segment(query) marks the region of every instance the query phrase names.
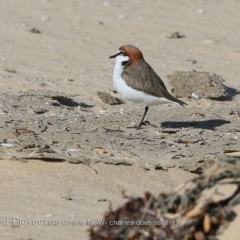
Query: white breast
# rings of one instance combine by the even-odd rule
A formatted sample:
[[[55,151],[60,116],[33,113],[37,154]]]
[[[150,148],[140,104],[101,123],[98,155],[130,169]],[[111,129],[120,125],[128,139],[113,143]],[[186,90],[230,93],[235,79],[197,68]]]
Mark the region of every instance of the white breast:
[[[122,63],[123,61],[127,61],[130,59],[126,56],[121,56],[121,55],[116,57],[116,63],[114,68],[113,79],[114,88],[115,88],[117,92],[121,94],[125,101],[130,102],[136,104],[142,104],[145,106],[153,106],[161,104],[171,103],[175,103],[171,101],[170,101],[165,98],[160,98],[153,96],[152,96],[141,91],[138,91],[132,88],[131,88],[127,85],[122,77],[122,73],[124,69],[123,65],[122,67]]]

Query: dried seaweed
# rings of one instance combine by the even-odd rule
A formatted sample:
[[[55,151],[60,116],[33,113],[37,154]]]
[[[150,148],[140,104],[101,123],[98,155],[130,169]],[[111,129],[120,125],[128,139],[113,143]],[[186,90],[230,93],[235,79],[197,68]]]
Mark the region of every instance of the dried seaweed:
[[[240,202],[240,174],[239,159],[226,157],[217,163],[215,169],[207,173],[187,182],[172,193],[155,196],[148,192],[142,197],[134,198],[124,195],[129,201],[114,211],[111,207],[104,217],[104,224],[100,226],[92,226],[89,230],[91,240],[108,239],[108,240],[125,239],[165,239],[182,239],[187,240],[216,239],[217,234],[223,230],[224,226],[234,219],[236,215],[232,208],[232,206]]]

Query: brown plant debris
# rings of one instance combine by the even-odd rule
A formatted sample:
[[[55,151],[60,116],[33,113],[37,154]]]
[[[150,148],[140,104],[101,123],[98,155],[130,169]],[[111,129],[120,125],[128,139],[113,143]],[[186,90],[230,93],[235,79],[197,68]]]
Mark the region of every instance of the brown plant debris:
[[[105,213],[103,224],[98,226],[92,226],[89,230],[91,240],[102,239],[112,239],[110,240],[131,239],[156,239],[160,240],[171,239],[182,239],[186,240],[201,239],[217,239],[216,237],[230,221],[234,219],[236,215],[231,206],[240,203],[240,158],[225,157],[215,164],[215,168],[207,173],[187,182],[182,186],[170,194],[161,193],[156,196],[148,192],[142,197],[130,197],[123,195],[129,201],[114,211],[110,206],[109,212]]]
[[[14,130],[13,131],[14,135],[18,137],[19,136],[22,134],[33,134],[35,133],[31,130],[24,128],[19,127],[19,123],[15,123]]]
[[[9,68],[4,68],[3,70],[6,72],[13,73],[17,73],[17,71],[13,69]]]
[[[30,33],[39,34],[42,32],[36,28],[31,28],[29,31]]]
[[[177,31],[173,33],[169,36],[166,37],[169,38],[178,39],[181,38],[185,38],[185,35],[182,35]]]

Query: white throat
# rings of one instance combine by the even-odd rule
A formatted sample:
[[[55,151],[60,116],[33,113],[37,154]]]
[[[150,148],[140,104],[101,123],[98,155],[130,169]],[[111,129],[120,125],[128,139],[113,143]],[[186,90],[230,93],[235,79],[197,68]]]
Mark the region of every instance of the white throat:
[[[114,69],[114,74],[113,79],[115,83],[115,79],[119,77],[121,77],[124,67],[122,64],[124,62],[129,60],[129,57],[127,56],[118,55],[116,58],[116,61]]]

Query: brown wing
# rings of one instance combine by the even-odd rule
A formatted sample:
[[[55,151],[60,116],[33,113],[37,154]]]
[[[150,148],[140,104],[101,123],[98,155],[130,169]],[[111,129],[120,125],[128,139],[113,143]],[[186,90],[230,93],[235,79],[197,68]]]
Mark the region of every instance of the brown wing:
[[[163,97],[169,100],[177,103],[181,105],[187,105],[184,102],[176,98],[169,93],[165,85],[161,79],[155,72],[151,67],[149,64],[144,61],[140,61],[138,64],[130,65],[132,66],[127,66],[124,70],[122,76],[128,86],[133,88],[139,91],[142,91],[147,94],[153,95],[157,97]],[[132,80],[135,79],[135,81]]]

